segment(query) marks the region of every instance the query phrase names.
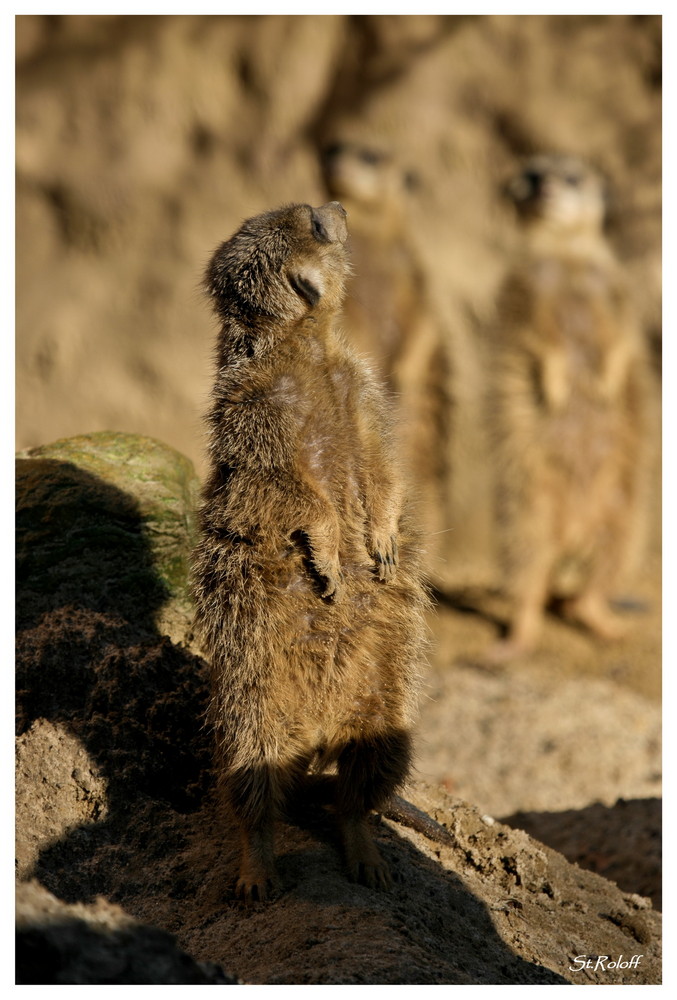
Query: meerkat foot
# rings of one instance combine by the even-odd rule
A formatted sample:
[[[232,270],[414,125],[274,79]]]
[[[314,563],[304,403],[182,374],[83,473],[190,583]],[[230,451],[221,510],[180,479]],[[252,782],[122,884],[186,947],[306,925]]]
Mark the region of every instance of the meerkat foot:
[[[238,879],[235,888],[235,897],[249,904],[256,902],[266,902],[279,887],[279,883],[275,867],[271,865],[256,864],[244,859],[241,865]]]
[[[238,880],[235,887],[235,897],[248,904],[259,902],[265,902],[269,900],[270,896],[278,887],[278,883],[276,877],[272,876],[265,877],[252,881],[249,877],[241,876]]]
[[[235,888],[235,896],[247,903],[264,902],[269,898],[271,892],[277,888],[278,882],[273,853],[273,838],[272,829],[268,828],[262,830],[242,831],[242,849],[238,879]]]
[[[562,612],[568,619],[580,623],[599,638],[608,641],[617,641],[625,637],[627,633],[627,626],[606,606],[606,602],[600,598],[584,598],[571,599],[563,603]]]
[[[342,831],[346,863],[350,879],[371,888],[389,890],[392,885],[392,879],[388,866],[381,856],[373,840],[367,824],[366,818],[357,820],[343,820],[342,825]]]
[[[370,888],[387,891],[392,888],[392,877],[385,861],[380,857],[374,861],[360,861],[348,870],[352,881],[362,884]]]

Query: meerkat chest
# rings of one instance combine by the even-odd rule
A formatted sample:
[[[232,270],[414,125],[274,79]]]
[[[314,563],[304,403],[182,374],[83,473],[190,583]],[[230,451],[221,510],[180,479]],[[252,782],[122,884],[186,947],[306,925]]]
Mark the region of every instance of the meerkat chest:
[[[600,301],[609,298],[611,294],[611,276],[606,268],[600,263],[594,260],[548,257],[533,261],[530,271],[530,281],[534,291],[544,297],[556,297],[590,303]]]
[[[592,261],[544,260],[533,271],[533,317],[544,329],[545,336],[568,352],[572,366],[586,368],[597,364],[607,342],[614,339],[615,330],[618,325],[617,304],[609,274],[597,263]]]
[[[305,375],[303,392],[306,403],[303,420],[299,428],[297,459],[301,475],[308,474],[339,507],[346,509],[360,503],[361,468],[364,460],[358,425],[359,412],[359,391],[349,370],[339,362],[330,360]]]
[[[307,414],[301,441],[302,451],[308,465],[321,479],[327,482],[350,475],[352,466],[358,458],[359,446],[354,434],[354,413],[339,371],[324,371],[320,384],[321,392],[315,394],[312,405]]]

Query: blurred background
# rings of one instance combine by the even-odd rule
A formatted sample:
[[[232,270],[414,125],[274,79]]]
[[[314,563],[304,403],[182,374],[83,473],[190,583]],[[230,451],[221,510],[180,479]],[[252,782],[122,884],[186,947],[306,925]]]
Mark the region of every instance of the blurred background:
[[[609,651],[560,621],[549,621],[542,654],[531,664],[493,673],[472,666],[472,656],[494,638],[501,607],[490,604],[496,579],[491,470],[486,449],[483,390],[491,360],[485,335],[510,249],[512,221],[501,200],[500,187],[525,155],[552,150],[582,155],[599,166],[611,183],[609,238],[628,272],[651,358],[656,404],[660,395],[661,279],[661,17],[652,15],[592,16],[354,16],[54,16],[16,17],[17,445],[20,449],[95,430],[137,431],[171,444],[204,469],[202,419],[211,378],[211,353],[216,327],[199,285],[211,251],[249,216],[292,200],[320,204],[328,200],[321,152],[337,138],[385,150],[407,178],[401,198],[407,237],[425,275],[427,300],[449,359],[447,376],[449,489],[433,574],[450,597],[434,613],[429,696],[424,707],[420,772],[493,812],[574,808],[657,794],[659,777],[660,605],[659,469],[656,463],[652,546],[636,588],[643,607],[630,642]],[[467,596],[485,590],[489,604]]]

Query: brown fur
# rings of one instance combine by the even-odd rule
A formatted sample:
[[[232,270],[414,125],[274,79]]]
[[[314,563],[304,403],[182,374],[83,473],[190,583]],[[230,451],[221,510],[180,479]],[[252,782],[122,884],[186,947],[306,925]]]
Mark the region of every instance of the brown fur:
[[[195,559],[196,620],[211,661],[211,724],[215,730],[222,787],[241,828],[242,856],[237,893],[247,899],[263,899],[275,878],[272,826],[292,792],[305,789],[308,773],[336,772],[324,784],[332,789],[350,875],[372,886],[387,886],[389,873],[369,835],[367,812],[381,807],[408,772],[426,598],[420,580],[417,536],[406,508],[391,439],[388,403],[378,382],[343,342],[335,327],[348,267],[344,209],[336,201],[319,209],[296,204],[251,219],[214,253],[205,281],[221,323],[210,415],[210,473],[203,490],[200,540]]]
[[[499,321],[495,346],[495,414],[501,526],[506,584],[514,602],[507,640],[494,651],[497,658],[531,650],[537,642],[545,606],[554,598],[564,598],[561,611],[605,639],[622,635],[622,626],[607,603],[638,555],[645,513],[647,469],[645,358],[626,292],[625,280],[603,234],[604,194],[601,179],[590,167],[568,156],[539,156],[530,161],[508,187],[522,227],[523,250],[507,278],[499,302]]]
[[[350,225],[349,243],[354,274],[348,282],[345,312],[347,330],[351,343],[377,365],[377,370],[393,390],[397,403],[399,445],[406,465],[417,485],[428,570],[434,578],[440,553],[440,534],[450,528],[450,480],[449,457],[452,413],[451,384],[451,362],[448,346],[431,308],[426,278],[408,229],[405,209],[410,178],[390,154],[375,147],[342,140],[328,146],[322,159],[328,192],[347,208]]]

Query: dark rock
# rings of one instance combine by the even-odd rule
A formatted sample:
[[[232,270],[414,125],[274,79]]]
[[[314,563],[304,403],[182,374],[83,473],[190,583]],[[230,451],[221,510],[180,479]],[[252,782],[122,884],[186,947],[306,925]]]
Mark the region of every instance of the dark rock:
[[[20,985],[108,985],[113,984],[164,985],[187,984],[195,985],[234,984],[238,981],[228,976],[214,963],[197,963],[178,947],[172,935],[155,927],[145,926],[129,918],[121,909],[101,900],[89,906],[78,904],[69,906],[56,899],[36,882],[19,885],[17,893],[16,983]]]

